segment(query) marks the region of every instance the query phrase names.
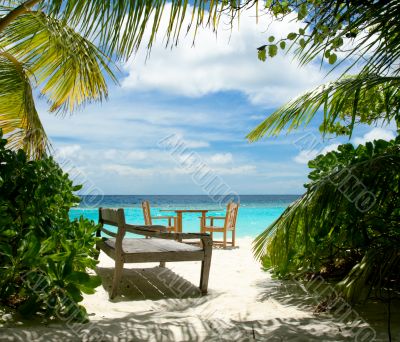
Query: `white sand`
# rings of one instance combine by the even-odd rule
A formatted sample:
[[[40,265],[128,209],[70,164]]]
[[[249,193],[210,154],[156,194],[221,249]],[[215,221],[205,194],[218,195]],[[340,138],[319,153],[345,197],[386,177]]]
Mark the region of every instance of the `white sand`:
[[[86,325],[53,323],[45,326],[39,322],[22,322],[16,327],[0,329],[0,341],[79,341],[83,340],[106,341],[248,341],[256,340],[263,341],[355,341],[357,333],[368,334],[372,331],[365,323],[365,329],[352,329],[343,322],[328,315],[314,315],[312,310],[313,298],[298,289],[293,292],[293,284],[283,285],[279,282],[271,279],[270,274],[261,270],[260,266],[251,255],[251,239],[239,239],[238,243],[241,248],[230,250],[214,249],[209,284],[209,295],[200,297],[197,288],[200,276],[200,262],[167,263],[167,270],[160,268],[155,264],[126,264],[120,291],[121,295],[112,302],[108,300],[107,289],[111,281],[113,261],[102,253],[100,258],[99,273],[103,279],[103,286],[98,288],[95,295],[86,295],[83,303],[90,315],[91,322]],[[387,340],[384,332],[378,334],[378,340]]]

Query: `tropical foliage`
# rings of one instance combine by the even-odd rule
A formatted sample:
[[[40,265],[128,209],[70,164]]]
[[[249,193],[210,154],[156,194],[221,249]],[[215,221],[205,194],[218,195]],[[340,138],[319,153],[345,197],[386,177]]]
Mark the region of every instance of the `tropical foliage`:
[[[371,124],[382,118],[388,122],[398,116],[399,100],[399,66],[397,62],[400,51],[400,25],[396,18],[400,8],[400,3],[396,1],[377,0],[373,1],[315,0],[285,1],[273,0],[268,2],[277,20],[297,12],[297,20],[303,25],[299,30],[277,40],[274,36],[268,38],[268,43],[259,47],[259,58],[265,61],[267,53],[274,45],[273,52],[280,46],[284,51],[292,50],[302,65],[319,60],[322,67],[325,61],[334,65],[333,69],[340,67],[346,72],[357,70],[358,74],[350,76],[345,75],[336,81],[320,86],[294,99],[276,111],[248,135],[249,141],[255,141],[266,135],[275,135],[287,129],[288,131],[306,125],[323,109],[321,129],[323,133],[329,133],[336,124],[346,117],[350,120],[344,133],[351,133],[356,122]],[[277,53],[269,53],[270,58]],[[369,96],[378,92],[379,96]]]
[[[161,26],[161,20],[166,19],[168,23],[165,33],[166,46],[176,44],[180,34],[193,28],[194,38],[198,28],[206,24],[217,28],[222,13],[229,12],[232,18],[239,18],[239,12],[255,5],[258,13],[266,10],[279,20],[286,18],[302,23],[300,29],[284,37],[268,37],[265,44],[259,47],[258,56],[262,61],[275,56],[281,51],[293,51],[302,65],[319,59],[322,67],[328,63],[354,75],[346,76],[304,94],[285,105],[270,116],[248,136],[251,141],[306,125],[316,116],[321,115],[321,133],[351,134],[356,123],[399,122],[399,21],[400,3],[396,1],[378,0],[369,1],[353,0],[302,0],[196,1],[191,4],[186,0],[159,1],[51,0],[28,0],[24,2],[16,1],[1,1],[0,36],[0,85],[2,92],[0,99],[0,124],[14,148],[23,147],[29,156],[39,157],[49,148],[33,101],[32,88],[37,87],[49,101],[51,110],[55,112],[71,111],[87,102],[101,100],[107,96],[106,77],[114,78],[111,65],[112,61],[126,59],[138,49],[144,39],[150,49]],[[342,147],[337,157],[348,161],[334,166],[328,161],[332,154],[316,159],[311,166],[317,168],[310,176],[312,181],[307,187],[307,193],[297,202],[264,234],[257,241],[256,248],[261,258],[267,253],[277,272],[284,274],[291,266],[287,264],[294,252],[292,248],[282,248],[280,258],[270,248],[278,248],[279,234],[288,239],[285,230],[291,231],[285,217],[290,217],[303,226],[296,233],[304,232],[290,247],[300,248],[301,257],[317,270],[322,264],[309,254],[311,250],[295,244],[301,241],[309,244],[308,239],[317,235],[311,226],[314,221],[307,213],[318,207],[317,199],[332,211],[324,211],[324,217],[315,219],[315,224],[323,225],[329,216],[343,216],[337,227],[342,233],[354,223],[354,218],[342,213],[350,208],[344,204],[336,208],[329,198],[346,196],[319,174],[322,170],[332,175],[340,168],[352,167],[362,181],[364,175],[358,175],[358,158],[373,151],[368,160],[374,168],[367,170],[379,180],[382,169],[378,167],[388,151],[396,150],[396,145],[383,147],[381,141],[372,146],[360,147],[351,152],[349,147]],[[374,193],[385,209],[385,204],[379,194],[383,194],[385,189],[374,182]],[[379,258],[364,246],[365,257],[374,259],[369,265],[376,265]],[[388,161],[386,184],[396,180],[390,170],[395,165]],[[322,232],[333,235],[336,231],[324,225]],[[374,227],[368,227],[366,233],[374,235]],[[357,244],[348,244],[349,248],[361,249]],[[362,260],[360,252],[352,265]],[[188,17],[189,27],[183,26]],[[309,237],[303,229],[310,230]],[[349,233],[342,242],[351,237]],[[71,28],[79,28],[79,33]]]
[[[337,133],[341,135],[351,135],[355,124],[364,123],[366,124],[400,122],[400,77],[385,77],[372,74],[366,75],[346,76],[334,81],[320,86],[296,98],[275,111],[254,130],[247,137],[252,141],[259,139],[265,135],[274,135],[286,129],[290,132],[292,130],[308,124],[316,115],[321,114],[322,119],[320,129],[323,134],[330,133]]]
[[[362,300],[384,289],[394,289],[399,282],[399,255],[400,217],[399,138],[390,142],[380,140],[353,148],[352,144],[340,145],[338,150],[319,156],[308,163],[311,170],[305,194],[288,208],[281,216],[256,239],[254,247],[255,254],[264,261],[264,265],[273,269],[275,274],[282,277],[307,272],[336,278],[342,295],[351,301]],[[370,124],[400,123],[399,107],[400,103],[399,91],[400,79],[398,59],[400,52],[400,29],[396,14],[400,9],[400,3],[396,1],[353,1],[331,0],[273,1],[268,2],[277,19],[294,14],[303,27],[278,40],[273,37],[268,37],[268,43],[260,47],[258,53],[261,61],[278,54],[278,46],[283,50],[293,50],[302,65],[320,59],[321,67],[326,68],[326,62],[333,65],[332,70],[341,68],[341,76],[337,80],[320,86],[292,100],[273,113],[248,135],[250,141],[306,126],[316,117],[321,117],[320,129],[323,135],[332,133],[351,136],[356,123]],[[345,74],[351,70],[359,73],[351,76]]]
[[[109,66],[109,59],[89,41],[81,36],[63,22],[52,18],[39,11],[23,13],[16,18],[0,32],[0,88],[2,93],[0,97],[0,127],[9,140],[9,146],[16,149],[23,148],[30,157],[39,158],[49,149],[49,144],[36,108],[33,95],[33,88],[39,88],[40,92],[48,101],[52,112],[61,113],[70,112],[90,101],[100,101],[107,96],[107,87],[104,73],[115,79]]]
[[[255,245],[255,255],[263,259],[264,266],[271,267],[276,275],[281,277],[294,276],[307,272],[317,274],[343,281],[340,286],[348,300],[355,301],[368,297],[373,290],[400,284],[400,256],[399,252],[400,234],[400,176],[398,172],[400,168],[400,138],[390,142],[380,140],[353,148],[352,144],[341,145],[338,150],[319,156],[308,164],[312,170],[309,176],[310,181],[306,186],[307,192],[284,212],[279,219],[257,238]],[[377,293],[372,294],[377,298]]]
[[[255,5],[258,13],[270,12],[278,19],[293,18],[293,12],[303,25],[298,32],[292,32],[285,37],[269,37],[266,44],[259,47],[259,56],[261,60],[277,55],[279,51],[294,50],[301,63],[305,64],[319,58],[333,64],[341,64],[348,70],[355,66],[362,71],[353,81],[359,84],[353,88],[352,96],[357,100],[349,107],[350,123],[345,130],[326,124],[340,118],[334,111],[326,117],[320,129],[324,132],[350,132],[357,117],[359,101],[365,91],[371,93],[378,89],[389,87],[398,81],[392,79],[396,74],[399,38],[397,15],[400,5],[397,1],[376,0],[372,2],[339,0],[268,0],[264,1],[250,0],[241,2],[233,1],[196,1],[191,5],[188,0],[156,1],[129,1],[41,0],[11,1],[0,1],[0,46],[1,56],[16,69],[12,74],[10,67],[3,71],[1,78],[9,84],[15,84],[15,93],[9,94],[13,98],[24,98],[23,102],[12,103],[13,111],[0,101],[0,107],[7,117],[0,121],[5,134],[15,133],[10,142],[21,147],[34,156],[43,154],[48,146],[46,137],[35,109],[32,105],[32,87],[38,86],[50,102],[50,110],[56,111],[60,108],[71,110],[84,103],[104,99],[107,95],[104,73],[115,80],[109,66],[112,60],[126,59],[138,50],[144,39],[149,50],[156,38],[162,19],[167,21],[165,36],[166,45],[177,44],[180,34],[192,30],[194,40],[198,28],[207,25],[217,28],[223,12],[239,19],[240,12]],[[334,83],[306,94],[287,106],[289,111],[303,113],[295,117],[276,114],[276,118],[270,118],[249,135],[249,140],[256,140],[266,134],[276,134],[286,127],[294,128],[301,124],[307,124],[316,113],[317,106],[310,107],[310,103],[325,102],[343,92],[343,84]],[[52,71],[56,79],[51,82],[46,82]],[[29,68],[31,61],[40,60],[33,69]],[[82,64],[88,57],[91,61],[85,69]],[[59,75],[68,75],[72,74],[64,82]],[[88,73],[96,76],[88,81]],[[34,45],[30,46],[30,39],[35,39]],[[60,55],[54,55],[57,50],[63,51]],[[79,34],[71,28],[79,27]],[[17,42],[18,47],[8,51]],[[40,37],[36,40],[36,32],[40,32]],[[21,93],[22,84],[25,91]]]
[[[0,130],[0,303],[17,310],[24,315],[39,313],[49,316],[79,320],[86,320],[86,310],[78,303],[83,299],[82,293],[94,293],[94,288],[100,285],[100,278],[87,274],[87,270],[96,266],[95,232],[98,226],[83,218],[70,222],[68,214],[70,208],[80,201],[72,192],[80,188],[72,184],[68,177],[51,158],[29,161],[26,154],[21,150],[16,152],[5,148],[7,141],[3,138]]]
[[[236,1],[197,1],[190,5],[186,0],[159,1],[57,0],[37,0],[15,1],[4,0],[0,2],[0,127],[9,140],[9,146],[16,149],[23,148],[31,158],[39,158],[49,150],[50,146],[35,106],[33,92],[36,87],[49,103],[51,112],[60,113],[70,112],[87,103],[94,101],[102,101],[108,94],[106,80],[116,81],[114,61],[128,58],[138,49],[142,41],[146,36],[147,48],[151,48],[163,18],[168,21],[166,32],[166,45],[177,43],[181,30],[188,31],[193,25],[195,35],[198,27],[205,25],[217,26],[221,13],[225,10],[234,13],[241,8]],[[184,27],[184,20],[189,17],[189,27]]]

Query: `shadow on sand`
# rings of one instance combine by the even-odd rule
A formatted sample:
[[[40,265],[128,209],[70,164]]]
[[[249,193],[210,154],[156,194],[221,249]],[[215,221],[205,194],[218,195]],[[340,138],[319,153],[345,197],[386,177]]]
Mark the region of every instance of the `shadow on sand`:
[[[123,269],[122,279],[118,291],[118,296],[112,302],[124,301],[141,300],[151,299],[149,300],[157,300],[171,298],[192,298],[201,297],[201,293],[198,287],[197,287],[168,268],[157,267],[151,268],[139,268]],[[111,289],[112,280],[114,268],[105,268],[97,267],[96,272],[102,279],[102,286],[108,293]]]
[[[53,324],[49,326],[35,326],[34,330],[26,326],[18,328],[5,328],[0,331],[0,341],[9,341],[55,342],[64,341],[146,341],[162,342],[177,341],[305,341],[354,341],[354,337],[344,337],[340,330],[336,332],[320,330],[318,325],[312,326],[316,322],[312,318],[302,319],[278,319],[262,321],[252,321],[240,320],[240,321],[217,319],[212,320],[205,317],[188,317],[177,312],[169,313],[167,320],[164,314],[162,315],[156,312],[148,312],[131,314],[119,319],[109,319],[96,321],[86,324]]]
[[[21,341],[44,342],[75,341],[113,341],[117,342],[146,341],[164,342],[175,341],[227,341],[231,342],[252,341],[356,341],[355,336],[344,331],[342,325],[326,316],[298,318],[277,318],[265,320],[249,320],[245,317],[235,320],[219,316],[214,317],[208,313],[210,303],[219,294],[200,295],[198,288],[167,268],[154,267],[143,269],[124,269],[119,295],[114,301],[163,300],[156,310],[132,313],[120,318],[94,320],[86,324],[80,324],[64,322],[55,322],[47,326],[24,321],[20,327],[0,328],[0,341]],[[313,298],[307,296],[293,284],[288,283],[283,287],[280,282],[271,281],[255,284],[259,291],[259,302],[272,298],[284,305],[309,310],[314,303]],[[109,290],[113,273],[113,268],[98,268],[97,273],[102,277],[104,289]],[[374,341],[383,341],[387,339],[378,338]]]

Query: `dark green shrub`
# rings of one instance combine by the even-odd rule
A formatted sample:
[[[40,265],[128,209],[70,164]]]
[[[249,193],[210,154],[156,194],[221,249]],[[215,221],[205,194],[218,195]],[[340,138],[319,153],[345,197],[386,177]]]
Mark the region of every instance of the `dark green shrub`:
[[[369,297],[383,296],[382,289],[398,289],[400,281],[400,136],[390,142],[379,140],[354,147],[350,144],[340,145],[337,150],[317,157],[308,164],[312,170],[309,175],[310,182],[305,185],[306,193],[289,207],[285,212],[256,239],[255,248],[256,255],[261,258],[265,267],[271,269],[276,276],[283,277],[317,274],[340,281],[337,288],[346,299],[353,302],[364,300]]]
[[[72,182],[52,158],[48,157],[38,160],[28,160],[23,151],[14,152],[5,147],[7,141],[3,138],[0,130],[0,301],[4,305],[18,309],[23,315],[31,315],[40,312],[49,317],[68,318],[76,320],[86,320],[86,311],[79,303],[82,299],[82,293],[93,293],[95,288],[100,284],[100,278],[87,274],[87,269],[94,268],[96,264],[95,233],[97,226],[91,221],[82,218],[71,222],[68,213],[70,208],[80,202],[73,192],[78,190],[81,186],[74,186]]]

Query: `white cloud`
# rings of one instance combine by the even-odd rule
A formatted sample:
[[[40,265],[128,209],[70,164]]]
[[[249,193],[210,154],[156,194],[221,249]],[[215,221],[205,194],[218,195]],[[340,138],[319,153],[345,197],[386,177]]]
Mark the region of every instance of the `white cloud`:
[[[227,25],[221,24],[217,36],[209,29],[198,30],[194,48],[192,44],[192,35],[182,36],[177,47],[172,49],[165,48],[165,42],[159,40],[153,46],[150,58],[146,61],[146,51],[140,50],[138,54],[125,65],[125,70],[129,75],[122,81],[122,86],[127,89],[144,90],[157,90],[168,93],[193,97],[200,97],[206,94],[222,91],[238,91],[244,93],[253,103],[274,106],[279,104],[320,83],[325,75],[318,67],[310,65],[300,68],[291,54],[287,55],[282,54],[264,63],[258,61],[256,48],[265,43],[267,37],[266,26],[269,34],[279,37],[286,36],[289,32],[298,31],[300,25],[289,17],[281,21],[272,21],[268,15],[260,17],[260,22],[257,26],[253,10],[247,10],[241,15],[240,26],[235,23],[231,33]],[[166,19],[161,22],[159,31],[163,32],[168,23]],[[221,22],[228,22],[225,17]]]
[[[365,134],[361,137],[357,137],[352,140],[353,145],[357,146],[360,144],[364,144],[369,141],[379,140],[380,139],[389,141],[395,138],[395,127],[392,125],[385,128],[378,127],[374,128]],[[317,155],[326,153],[331,151],[336,150],[339,144],[337,143],[326,146],[320,150],[314,149],[304,149],[299,152],[293,159],[296,163],[303,164],[307,164],[310,160],[314,159]]]
[[[153,166],[144,168],[145,167],[134,167],[130,165],[118,164],[101,164],[101,170],[105,171],[109,174],[115,174],[119,176],[126,177],[130,176],[141,177],[141,179],[149,177],[152,178],[156,176],[165,176],[174,177],[184,175],[188,175],[189,179],[195,170],[171,164],[166,167]],[[251,173],[255,173],[257,169],[255,165],[237,165],[229,167],[220,166],[218,167],[210,167],[211,175],[217,176],[234,175],[246,175]]]
[[[183,141],[186,147],[196,149],[194,148],[198,148],[209,147],[210,146],[208,142],[207,141],[193,140],[183,139]]]
[[[255,165],[238,165],[240,166],[228,167],[230,168],[224,167],[226,168],[221,167],[217,168],[213,168],[213,171],[218,175],[247,175],[255,173],[257,169]]]
[[[101,169],[108,172],[113,173],[115,173],[121,176],[140,176],[140,177],[153,175],[153,170],[149,169],[141,168],[137,168],[130,166],[126,165],[114,164],[106,164],[101,166]]]
[[[395,134],[391,129],[383,128],[375,127],[377,128],[373,128],[370,132],[366,133],[363,137],[355,137],[353,141],[355,145],[364,144],[369,141],[379,140],[380,139],[389,141],[395,138]]]
[[[230,163],[233,161],[233,157],[231,153],[219,153],[212,155],[209,159],[210,162],[216,164],[225,164]]]
[[[302,151],[301,151],[295,156],[293,160],[298,163],[301,164],[306,164],[311,160],[317,155],[317,151],[315,150],[304,150]]]
[[[337,149],[340,144],[336,143],[328,145],[325,147],[324,147],[320,153],[321,154],[325,154],[329,152],[337,150]]]
[[[274,106],[322,81],[323,72],[311,65],[299,70],[291,56],[280,56],[263,63],[257,60],[256,47],[264,44],[269,33],[279,36],[298,29],[297,24],[288,22],[279,22],[269,25],[267,34],[265,21],[257,27],[250,12],[250,16],[241,18],[240,29],[234,28],[232,33],[224,26],[218,34],[218,41],[213,33],[201,29],[194,48],[190,36],[181,39],[180,44],[172,50],[165,48],[162,42],[154,46],[150,60],[143,64],[145,51],[139,51],[137,57],[126,65],[127,76],[123,81],[123,89],[110,87],[110,101],[101,105],[91,104],[78,114],[62,119],[43,113],[48,106],[43,104],[42,117],[46,130],[79,169],[85,171],[91,181],[109,194],[148,193],[198,193],[202,190],[193,182],[190,172],[174,161],[168,152],[158,147],[160,139],[175,134],[181,138],[188,150],[199,154],[202,160],[219,176],[236,191],[244,193],[291,193],[301,191],[307,171],[305,166],[293,162],[287,150],[280,149],[280,145],[292,144],[289,138],[281,137],[251,145],[246,143],[244,137],[257,121],[264,120],[263,110],[234,94],[220,94],[214,97],[197,99],[203,95],[226,90],[244,93],[253,103]],[[265,162],[276,157],[276,163]],[[277,147],[273,151],[269,149],[274,143]]]
[[[66,158],[75,157],[80,150],[81,152],[81,146],[76,144],[72,145],[67,145],[57,149],[55,152],[55,156],[58,158]]]
[[[314,149],[312,150],[303,150],[298,153],[299,154],[295,156],[293,160],[298,163],[301,164],[306,164],[317,156],[321,154],[325,154],[332,151],[336,150],[339,145],[339,144],[334,143],[336,144],[331,144],[324,147],[323,149],[319,150]]]

